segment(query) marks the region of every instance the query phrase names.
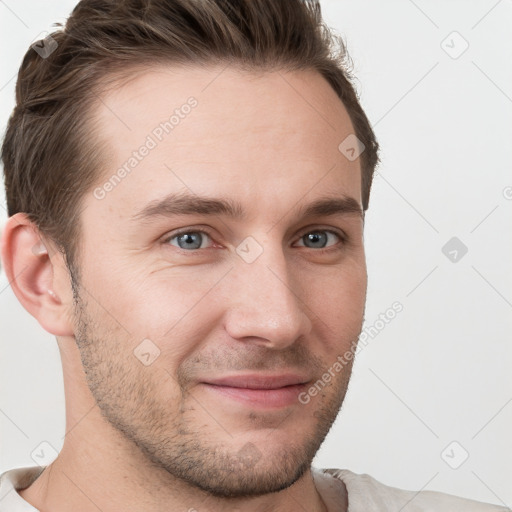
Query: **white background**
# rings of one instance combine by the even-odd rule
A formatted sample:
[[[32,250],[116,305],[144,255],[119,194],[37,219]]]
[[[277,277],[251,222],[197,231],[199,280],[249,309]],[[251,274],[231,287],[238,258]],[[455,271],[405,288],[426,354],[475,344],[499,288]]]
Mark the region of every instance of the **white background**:
[[[369,281],[366,327],[371,326],[397,300],[404,310],[374,336],[358,355],[349,392],[339,417],[315,461],[315,466],[344,468],[371,475],[386,484],[414,490],[432,489],[512,507],[512,349],[510,332],[512,327],[512,172],[512,1],[322,0],[324,17],[347,41],[363,103],[382,148],[382,164],[374,184],[365,228]],[[2,275],[0,279],[0,473],[13,467],[35,465],[29,454],[44,440],[60,450],[64,433],[64,404],[60,361],[56,343],[18,303]],[[64,21],[75,1],[0,1],[1,35],[0,120],[2,133],[13,106],[15,75],[30,42],[57,21]],[[457,237],[469,250],[454,263],[441,250],[451,237]],[[466,452],[470,455],[458,469],[450,468],[461,461]],[[0,218],[6,218],[4,201]]]

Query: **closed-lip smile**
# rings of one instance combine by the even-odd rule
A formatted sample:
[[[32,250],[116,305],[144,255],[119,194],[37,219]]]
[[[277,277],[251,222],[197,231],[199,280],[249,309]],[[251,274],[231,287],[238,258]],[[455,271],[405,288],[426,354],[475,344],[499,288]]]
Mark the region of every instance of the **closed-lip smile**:
[[[281,373],[277,374],[251,373],[217,377],[201,381],[201,385],[207,389],[225,398],[238,401],[254,407],[271,408],[279,408],[299,403],[298,398],[299,393],[304,390],[311,378],[298,373]]]

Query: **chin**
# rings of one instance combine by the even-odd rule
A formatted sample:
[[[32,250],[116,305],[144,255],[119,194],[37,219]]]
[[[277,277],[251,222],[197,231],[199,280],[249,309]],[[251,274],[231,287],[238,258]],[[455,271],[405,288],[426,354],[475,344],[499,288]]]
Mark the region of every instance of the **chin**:
[[[297,466],[283,468],[281,464],[276,466],[275,461],[268,461],[265,465],[257,463],[254,467],[241,468],[226,472],[226,468],[221,469],[217,474],[212,467],[212,472],[207,476],[203,474],[201,478],[197,478],[187,479],[188,484],[194,486],[211,495],[218,498],[230,499],[256,497],[281,491],[291,486],[300,479],[309,468],[311,462],[309,461]]]

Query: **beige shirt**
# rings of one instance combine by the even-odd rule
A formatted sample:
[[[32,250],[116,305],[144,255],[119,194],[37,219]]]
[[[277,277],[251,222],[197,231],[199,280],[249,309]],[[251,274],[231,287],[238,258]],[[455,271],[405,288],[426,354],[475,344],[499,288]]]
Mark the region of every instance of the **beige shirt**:
[[[367,474],[357,474],[345,469],[313,469],[315,484],[329,512],[340,512],[340,497],[343,493],[345,486],[348,498],[348,512],[511,512],[508,508],[470,500],[434,491],[408,491],[384,485]],[[17,491],[28,487],[37,478],[44,468],[37,466],[14,469],[7,471],[0,476],[0,512],[40,512],[20,497]]]

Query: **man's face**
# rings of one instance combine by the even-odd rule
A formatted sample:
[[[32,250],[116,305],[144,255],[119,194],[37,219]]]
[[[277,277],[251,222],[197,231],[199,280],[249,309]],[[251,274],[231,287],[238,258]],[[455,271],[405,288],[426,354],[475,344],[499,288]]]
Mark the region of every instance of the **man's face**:
[[[98,123],[97,135],[109,148],[102,176],[84,200],[76,337],[90,389],[105,419],[157,465],[176,477],[219,496],[254,495],[280,490],[294,483],[308,467],[335,418],[345,395],[352,365],[351,358],[335,365],[358,337],[362,325],[366,288],[362,216],[349,208],[361,204],[361,179],[359,161],[346,159],[337,146],[354,131],[344,107],[323,77],[311,71],[250,74],[229,68],[189,69],[159,67],[104,95],[95,112]],[[313,202],[329,199],[345,200],[325,208],[303,213]],[[227,201],[236,211],[221,210],[211,199]],[[154,205],[174,193],[166,208]]]

